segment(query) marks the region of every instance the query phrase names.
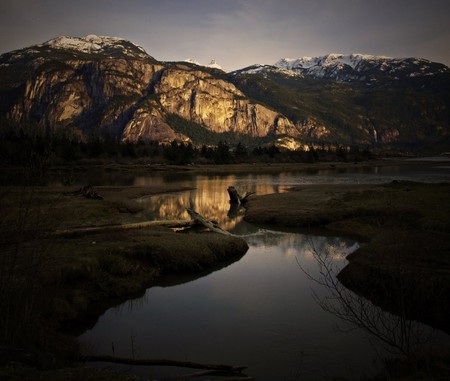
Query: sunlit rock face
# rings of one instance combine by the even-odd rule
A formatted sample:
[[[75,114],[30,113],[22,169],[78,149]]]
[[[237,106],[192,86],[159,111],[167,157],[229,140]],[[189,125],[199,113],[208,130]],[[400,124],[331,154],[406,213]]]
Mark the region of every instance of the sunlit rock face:
[[[320,123],[312,119],[309,119],[302,122],[297,123],[297,129],[300,135],[305,137],[317,139],[321,139],[326,138],[330,136],[330,131],[327,127]]]
[[[351,55],[333,54],[321,57],[305,57],[295,60],[284,59],[273,65],[255,65],[230,73],[222,72],[215,64],[203,66],[190,62],[159,62],[133,43],[120,38],[90,35],[83,37],[62,36],[41,44],[0,55],[0,119],[6,125],[37,128],[82,136],[112,136],[123,141],[154,140],[162,142],[195,140],[197,136],[232,132],[258,137],[269,137],[271,142],[281,141],[280,147],[290,149],[304,149],[305,145],[318,143],[408,148],[421,147],[447,152],[450,141],[450,69],[444,65],[421,59],[393,59],[355,54]]]
[[[140,60],[106,59],[98,61],[70,60],[54,69],[51,64],[49,70],[39,67],[39,73],[26,80],[22,96],[15,103],[8,114],[9,119],[15,122],[20,123],[31,121],[55,130],[69,127],[78,128],[85,131],[102,130],[114,134],[122,134],[124,128],[133,116],[136,108],[136,103],[147,96],[150,83],[155,74],[162,69],[162,65],[156,65]]]
[[[150,100],[143,103],[134,113],[126,125],[122,135],[122,140],[126,141],[135,142],[142,140],[150,140],[159,141],[163,143],[168,143],[174,140],[184,141],[189,139],[187,137],[172,130],[170,126],[166,122],[163,114],[155,101],[150,101]]]
[[[214,132],[225,132],[230,131],[247,134],[254,136],[265,136],[271,134],[280,134],[295,133],[294,125],[284,116],[259,104],[253,103],[240,91],[232,84],[223,80],[214,78],[208,73],[193,70],[188,71],[178,68],[164,71],[159,82],[155,84],[155,94],[159,95],[160,102],[168,112],[177,114],[185,118],[206,126]]]
[[[167,122],[167,114],[175,114],[215,132],[236,132],[258,137],[281,134],[297,134],[292,122],[278,112],[251,101],[232,84],[196,67],[183,64],[164,64],[155,60],[138,47],[122,39],[98,36],[87,36],[82,38],[60,37],[43,44],[0,56],[0,74],[12,79],[11,86],[16,86],[16,91],[10,93],[10,107],[5,107],[4,113],[6,118],[17,124],[33,123],[52,130],[78,131],[82,136],[96,133],[112,135],[125,141],[154,140],[165,142],[175,139],[185,141],[190,139],[174,130]],[[23,73],[19,75],[11,71],[14,66],[23,68]]]

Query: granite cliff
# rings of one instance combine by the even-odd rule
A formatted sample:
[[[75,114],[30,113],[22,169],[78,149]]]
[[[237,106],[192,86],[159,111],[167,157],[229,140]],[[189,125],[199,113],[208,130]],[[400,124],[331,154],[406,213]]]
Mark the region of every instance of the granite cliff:
[[[450,70],[447,66],[420,59],[391,59],[384,57],[333,54],[322,57],[306,57],[295,60],[281,60],[274,65],[256,65],[229,73],[220,70],[217,65],[202,66],[193,62],[161,62],[150,56],[140,47],[124,39],[91,35],[84,37],[60,37],[41,44],[0,55],[0,119],[2,125],[27,126],[80,136],[105,135],[126,141],[153,140],[164,142],[175,140],[208,143],[212,137],[214,141],[236,134],[270,141],[289,142],[289,147],[304,147],[309,144],[358,145],[441,152],[450,150]]]
[[[174,114],[196,123],[213,132],[233,132],[258,137],[283,134],[295,135],[296,131],[293,124],[280,113],[260,104],[251,101],[231,83],[212,74],[195,65],[158,62],[138,47],[124,40],[107,37],[89,36],[82,38],[61,37],[43,44],[2,55],[0,61],[2,116],[12,123],[20,124],[33,123],[52,130],[73,131],[80,135],[95,133],[110,134],[127,141],[150,140],[169,141],[174,139],[185,140],[190,139],[174,130],[167,122],[167,114]]]

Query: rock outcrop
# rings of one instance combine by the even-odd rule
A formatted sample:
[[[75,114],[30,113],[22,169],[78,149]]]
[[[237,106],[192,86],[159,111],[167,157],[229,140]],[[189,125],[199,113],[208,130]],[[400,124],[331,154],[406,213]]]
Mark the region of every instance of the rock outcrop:
[[[271,135],[295,133],[294,125],[284,116],[257,103],[253,103],[231,83],[216,78],[205,72],[190,69],[182,65],[164,70],[161,75],[153,84],[153,95],[160,101],[148,103],[136,113],[136,117],[128,123],[122,138],[134,141],[136,136],[147,137],[160,140],[166,137],[172,139],[176,137],[164,121],[164,113],[170,113],[175,114],[204,126],[216,133],[233,132],[259,137]]]

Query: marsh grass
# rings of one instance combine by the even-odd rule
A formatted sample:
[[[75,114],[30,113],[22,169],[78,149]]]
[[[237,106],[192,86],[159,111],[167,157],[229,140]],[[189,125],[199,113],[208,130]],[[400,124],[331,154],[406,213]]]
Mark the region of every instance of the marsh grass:
[[[35,195],[31,193],[19,193],[16,208],[12,207],[5,202],[10,196],[5,192],[1,196],[0,212],[2,216],[0,229],[1,235],[0,248],[1,252],[0,259],[0,315],[1,337],[3,342],[15,342],[22,325],[26,327],[32,326],[34,321],[40,314],[40,307],[41,302],[39,286],[34,275],[44,267],[47,260],[46,253],[46,247],[42,247],[39,253],[35,250],[29,250],[25,243],[27,239],[31,240],[43,233],[46,227],[39,210],[32,211],[35,200]],[[17,214],[11,211],[16,210]]]
[[[78,353],[73,339],[62,336],[60,332],[87,319],[94,321],[104,310],[128,297],[144,291],[149,286],[162,274],[172,272],[196,272],[242,256],[248,248],[243,240],[212,234],[181,234],[162,228],[131,230],[67,238],[53,234],[58,230],[69,228],[138,222],[142,219],[135,207],[134,198],[156,191],[156,187],[147,191],[141,187],[101,188],[105,200],[90,200],[74,194],[66,188],[31,187],[27,188],[5,187],[1,189],[0,211],[2,215],[0,230],[0,359],[3,346],[9,354],[19,347],[25,348],[30,358],[42,358],[41,353],[48,353],[48,357],[37,361],[43,366],[55,366]]]

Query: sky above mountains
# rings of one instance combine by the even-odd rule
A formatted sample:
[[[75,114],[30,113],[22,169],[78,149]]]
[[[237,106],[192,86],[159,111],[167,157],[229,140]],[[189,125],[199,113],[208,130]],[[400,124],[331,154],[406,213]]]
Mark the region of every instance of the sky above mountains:
[[[333,52],[348,54],[354,52],[395,57],[420,57],[450,65],[450,2],[446,0],[223,0],[81,0],[74,1],[57,0],[0,0],[0,53],[25,47],[43,42],[60,35],[81,36],[92,34],[122,37],[142,46],[152,57],[164,61],[176,61],[191,58],[205,65],[214,59],[227,71],[238,69],[257,63],[272,64],[282,57],[294,58],[321,55]]]

